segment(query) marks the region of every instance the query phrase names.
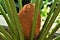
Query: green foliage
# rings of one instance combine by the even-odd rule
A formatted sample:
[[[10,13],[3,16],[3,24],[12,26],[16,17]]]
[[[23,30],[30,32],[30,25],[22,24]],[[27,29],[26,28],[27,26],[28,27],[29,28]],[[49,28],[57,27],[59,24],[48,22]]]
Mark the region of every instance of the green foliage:
[[[60,35],[58,36],[54,39],[52,40],[60,40]]]
[[[26,40],[24,39],[24,34],[23,35],[22,27],[18,17],[16,8],[14,0],[2,0],[3,3],[4,3],[4,6],[3,6],[0,4],[0,14],[3,15],[4,18],[4,17],[8,25],[8,28],[9,28],[10,34],[0,25],[0,36],[3,40]],[[44,25],[43,25],[43,28],[41,29],[41,32],[39,33],[40,35],[39,35],[39,38],[37,40],[50,40],[53,35],[59,28],[60,27],[60,23],[59,23],[52,29],[51,33],[49,31],[56,18],[60,12],[60,1],[59,0],[55,0],[54,3],[52,5],[49,13],[49,12],[45,21]],[[36,27],[35,26],[36,26],[36,20],[37,20],[37,12],[38,12],[38,9],[40,11],[40,14],[42,12],[41,10],[43,9],[41,9],[43,4],[43,0],[31,0],[31,3],[35,3],[35,9],[34,9],[34,19],[32,24],[32,29],[31,29],[31,37],[30,37],[30,40],[33,40],[34,37],[34,31]],[[22,9],[22,0],[18,0],[18,4],[19,4],[19,9]],[[60,39],[60,36],[54,39],[54,40],[57,40]],[[44,8],[45,11],[44,11],[44,13],[47,13],[46,10],[47,4],[46,7]],[[55,9],[57,2],[59,2],[59,4],[57,5],[57,8]],[[48,2],[48,0],[46,0],[46,4]],[[7,12],[8,16],[6,15]],[[48,37],[46,37],[48,35]],[[1,2],[1,0],[0,1]],[[4,9],[5,8],[5,10]],[[5,11],[6,10],[6,12]],[[5,6],[5,7],[4,6]],[[3,7],[4,7],[4,8]]]
[[[0,0],[1,3],[2,0]]]

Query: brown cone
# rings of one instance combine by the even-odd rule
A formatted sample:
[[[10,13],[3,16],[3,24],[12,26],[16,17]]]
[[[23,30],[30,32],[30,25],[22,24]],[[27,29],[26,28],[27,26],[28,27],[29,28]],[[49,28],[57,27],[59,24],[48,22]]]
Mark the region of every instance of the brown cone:
[[[28,4],[27,4],[19,11],[19,15],[18,13],[22,26],[22,30],[23,28],[24,35],[26,39],[29,39],[31,30],[33,18],[34,12],[34,5],[30,3]],[[38,15],[36,27],[34,37],[37,37],[39,35],[41,22],[41,17],[39,12],[38,11]]]

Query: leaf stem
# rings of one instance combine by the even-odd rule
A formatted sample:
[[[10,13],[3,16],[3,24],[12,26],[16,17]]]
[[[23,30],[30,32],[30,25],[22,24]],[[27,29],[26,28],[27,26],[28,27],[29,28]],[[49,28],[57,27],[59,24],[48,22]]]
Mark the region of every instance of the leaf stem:
[[[5,35],[8,40],[13,40],[13,39],[7,31],[0,25],[0,32],[1,32]]]
[[[4,40],[8,40],[4,34],[0,32],[0,38],[2,38]]]
[[[31,35],[30,40],[33,40],[34,38],[34,34],[36,26],[37,16],[38,16],[37,13],[38,15],[39,5],[39,0],[38,1],[36,0],[35,3],[34,15],[32,26]]]
[[[60,27],[60,23],[58,23],[52,30],[48,35],[48,38],[45,40],[50,40],[54,34]]]
[[[58,15],[60,11],[60,2],[56,9],[53,15],[49,21],[48,25],[46,25],[44,29],[42,31],[39,37],[39,40],[45,40],[45,36],[46,38],[48,31],[49,33],[49,30],[51,27],[54,21]],[[43,37],[43,35],[44,35],[44,36]]]
[[[18,0],[19,8],[19,10],[22,9],[22,0]]]
[[[9,19],[4,10],[2,6],[0,4],[0,8],[1,12],[0,14],[3,15],[3,16],[5,19],[8,25],[9,29],[10,33],[11,31],[11,36],[12,36],[16,37],[15,36],[14,32],[12,28],[13,27]]]

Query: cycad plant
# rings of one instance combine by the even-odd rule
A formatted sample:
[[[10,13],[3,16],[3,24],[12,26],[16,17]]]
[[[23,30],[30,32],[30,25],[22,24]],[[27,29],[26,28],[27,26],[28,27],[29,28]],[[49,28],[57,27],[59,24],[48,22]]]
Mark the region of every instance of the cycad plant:
[[[54,0],[54,3],[52,4],[50,11],[47,16],[46,20],[45,20],[45,22],[41,30],[39,30],[40,29],[40,26],[38,27],[38,30],[37,28],[36,25],[38,25],[39,24],[40,25],[41,22],[40,21],[42,20],[40,18],[41,18],[40,16],[41,16],[40,14],[43,14],[41,12],[42,9],[41,8],[42,8],[43,0],[35,0],[33,1],[33,0],[31,0],[31,3],[27,4],[24,7],[22,6],[22,0],[18,0],[18,5],[19,5],[19,13],[18,14],[16,8],[14,0],[1,0],[1,4],[0,4],[0,15],[3,15],[4,18],[4,17],[8,25],[9,32],[5,30],[5,29],[2,27],[2,25],[0,25],[0,38],[2,38],[2,40],[60,40],[60,36],[58,36],[55,38],[54,39],[51,39],[53,37],[54,34],[59,28],[60,27],[60,23],[59,23],[53,28],[51,32],[49,32],[52,25],[53,24],[60,11],[60,0]],[[28,22],[29,20],[34,20],[31,22],[31,25],[30,25],[30,22]],[[25,24],[24,20],[27,20]],[[37,37],[34,36],[37,34],[38,35]],[[58,1],[58,5],[56,6],[57,3]],[[27,28],[28,25],[30,26]],[[31,18],[31,16],[34,16]],[[36,31],[36,34],[35,34],[35,31]],[[28,8],[30,8],[29,10]],[[32,13],[34,13],[34,15]],[[37,18],[39,19],[37,20]],[[25,25],[27,23],[27,25]],[[36,1],[34,2],[34,1]],[[25,8],[27,8],[25,9]],[[33,10],[33,9],[35,9]],[[29,14],[29,13],[31,13]],[[24,15],[26,15],[24,16]],[[19,18],[19,17],[21,17]],[[27,18],[29,18],[27,19]],[[24,27],[23,26],[24,25]],[[24,27],[26,27],[24,28]],[[26,32],[26,31],[28,31]],[[39,31],[37,32],[37,31]],[[28,6],[28,7],[27,7]],[[25,10],[25,11],[24,11]],[[20,13],[20,14],[19,13]],[[40,13],[40,14],[39,14]],[[6,14],[7,14],[7,15]],[[30,17],[29,17],[30,16]],[[38,17],[39,17],[39,18]],[[26,18],[26,19],[25,18]],[[31,18],[31,19],[30,18]],[[27,22],[28,22],[28,23]],[[28,29],[28,30],[27,30]],[[26,31],[25,30],[26,30]],[[36,31],[37,30],[37,31]],[[26,34],[25,34],[26,33]],[[38,33],[38,34],[37,33]]]

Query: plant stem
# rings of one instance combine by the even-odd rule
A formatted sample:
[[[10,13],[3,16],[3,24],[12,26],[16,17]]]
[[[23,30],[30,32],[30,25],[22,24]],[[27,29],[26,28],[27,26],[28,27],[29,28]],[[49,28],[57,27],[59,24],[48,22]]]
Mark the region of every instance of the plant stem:
[[[60,23],[58,23],[52,30],[48,35],[48,38],[45,40],[50,40],[51,38],[54,34],[60,27]]]
[[[0,32],[0,38],[2,38],[4,40],[8,40],[4,34]]]
[[[19,8],[19,10],[22,9],[22,0],[18,0]]]
[[[16,39],[18,35],[17,29],[15,24],[13,14],[12,16],[13,12],[12,9],[8,0],[3,0],[4,3],[6,8],[7,8],[7,12],[10,19],[11,23],[13,27],[12,28],[14,32],[16,38],[14,39],[16,40]]]
[[[49,21],[48,25],[46,25],[44,29],[43,28],[42,32],[39,37],[39,40],[45,40],[45,36],[46,38],[48,31],[49,33],[49,30],[51,27],[54,21],[58,15],[60,11],[60,2],[56,9],[53,15]],[[43,37],[43,35],[44,35],[44,36]]]
[[[1,32],[5,35],[8,40],[13,40],[13,39],[7,31],[0,25],[0,32]]]
[[[38,16],[39,4],[39,0],[38,1],[36,0],[35,3],[34,15],[32,26],[31,35],[30,40],[33,40],[34,39],[34,35],[36,26],[37,16]]]
[[[13,13],[12,15],[13,15],[13,17],[16,17],[14,18],[15,25],[17,27],[17,30],[18,30],[18,35],[19,37],[18,38],[20,38],[20,40],[24,40],[24,35],[23,35],[22,27],[20,22],[19,17],[18,18],[17,11],[16,11],[16,7],[14,2],[14,0],[9,0],[10,1],[10,3]],[[14,7],[13,6],[14,6]],[[18,40],[19,40],[19,39]]]
[[[18,18],[18,17],[15,6],[14,1],[15,0],[3,0],[4,3],[6,8],[7,8],[7,12],[11,22],[13,22],[10,24],[12,24],[15,35],[16,38],[14,39],[17,40],[15,39],[19,40],[17,39],[23,40],[24,40],[24,39],[21,26],[20,22]],[[9,3],[9,1],[10,1],[10,2]],[[15,18],[14,19],[14,17],[15,17]]]
[[[31,0],[31,3],[35,3],[36,0]]]
[[[52,40],[60,40],[60,35],[55,38]]]
[[[9,19],[4,10],[2,6],[0,4],[0,8],[1,12],[0,14],[3,15],[3,16],[5,19],[8,25],[9,29],[10,33],[11,31],[11,36],[15,37],[15,36],[14,32],[12,28],[13,27]]]
[[[48,26],[49,20],[50,20],[53,13],[53,11],[58,1],[59,0],[55,0],[51,7],[50,12],[48,14],[44,24],[40,33],[41,34],[44,29],[48,27],[47,24]]]
[[[53,13],[53,11],[58,1],[59,0],[55,0],[51,7],[50,12],[49,12],[44,24],[42,30],[47,27],[45,26],[49,24],[48,23]]]

